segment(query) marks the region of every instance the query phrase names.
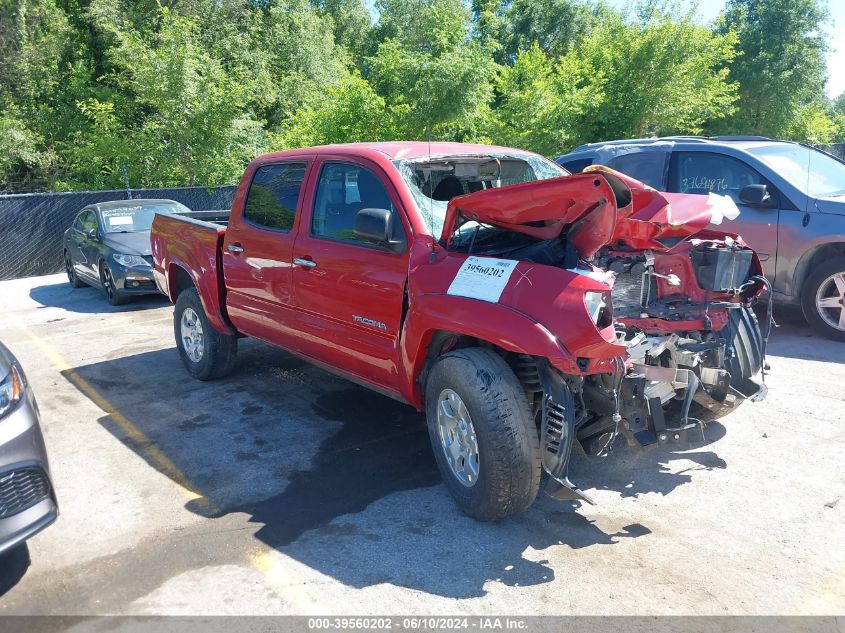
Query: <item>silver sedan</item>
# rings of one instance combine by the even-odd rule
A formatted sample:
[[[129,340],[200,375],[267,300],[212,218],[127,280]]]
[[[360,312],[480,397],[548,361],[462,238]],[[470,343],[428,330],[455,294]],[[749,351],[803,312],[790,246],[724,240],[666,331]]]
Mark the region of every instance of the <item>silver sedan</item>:
[[[39,413],[35,398],[19,363],[7,348],[0,343],[0,555],[22,543],[54,522],[58,515],[58,507],[50,476],[46,451],[39,420]]]

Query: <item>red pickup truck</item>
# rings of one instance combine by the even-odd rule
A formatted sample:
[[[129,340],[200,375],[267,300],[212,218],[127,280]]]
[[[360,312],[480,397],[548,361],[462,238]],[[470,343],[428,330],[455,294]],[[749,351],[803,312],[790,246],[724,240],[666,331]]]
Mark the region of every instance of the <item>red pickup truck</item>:
[[[753,379],[764,363],[765,343],[751,306],[767,285],[757,257],[738,237],[712,227],[737,211],[728,198],[660,193],[609,168],[593,167],[577,176],[530,152],[499,147],[447,143],[394,142],[315,147],[264,155],[252,161],[239,184],[228,221],[220,224],[161,214],[154,219],[151,238],[157,285],[175,303],[174,328],[178,351],[188,372],[201,381],[222,377],[233,368],[239,336],[256,337],[424,411],[438,466],[451,493],[465,513],[485,521],[498,519],[525,510],[538,494],[542,469],[550,475],[544,490],[554,498],[591,500],[568,479],[568,463],[575,439],[591,453],[605,452],[620,434],[636,445],[683,440],[745,399],[764,396],[764,388]]]

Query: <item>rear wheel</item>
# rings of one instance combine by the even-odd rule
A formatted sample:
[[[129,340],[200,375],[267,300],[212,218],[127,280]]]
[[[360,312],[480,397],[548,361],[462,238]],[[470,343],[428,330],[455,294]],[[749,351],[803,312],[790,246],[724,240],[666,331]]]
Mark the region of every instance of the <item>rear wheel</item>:
[[[235,365],[237,349],[237,337],[221,333],[214,329],[209,322],[195,288],[191,288],[181,292],[175,304],[174,317],[174,331],[178,352],[185,368],[192,376],[200,380],[210,380],[222,377],[230,373]]]
[[[539,490],[541,460],[538,434],[521,384],[504,360],[490,349],[468,348],[447,353],[434,364],[426,384],[426,411],[429,433],[438,466],[446,485],[462,510],[472,517],[487,521],[498,520],[521,512],[532,504]]]
[[[816,332],[828,338],[839,341],[845,341],[845,257],[835,257],[819,266],[809,275],[803,285],[802,296],[802,308],[806,319]]]
[[[100,266],[100,278],[103,289],[106,294],[108,300],[111,305],[116,306],[124,304],[129,299],[117,289],[111,270],[105,262],[102,262]]]
[[[80,288],[85,286],[86,284],[79,279],[73,265],[70,255],[67,251],[64,251],[64,257],[66,272],[69,282],[73,288]]]

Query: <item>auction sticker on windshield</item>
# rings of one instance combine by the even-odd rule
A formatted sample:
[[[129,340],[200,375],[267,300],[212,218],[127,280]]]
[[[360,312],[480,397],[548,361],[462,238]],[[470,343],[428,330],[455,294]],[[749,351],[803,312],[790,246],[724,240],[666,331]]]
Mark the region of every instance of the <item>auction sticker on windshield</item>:
[[[514,260],[501,259],[470,256],[465,260],[448,289],[447,294],[477,299],[494,303],[498,301],[518,262]]]

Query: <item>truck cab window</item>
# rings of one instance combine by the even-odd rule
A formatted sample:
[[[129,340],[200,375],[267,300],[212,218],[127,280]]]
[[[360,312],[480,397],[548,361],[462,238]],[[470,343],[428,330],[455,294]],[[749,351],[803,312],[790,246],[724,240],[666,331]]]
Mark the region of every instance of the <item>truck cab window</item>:
[[[311,231],[314,236],[346,241],[358,241],[354,234],[354,226],[357,213],[362,209],[369,208],[388,209],[394,214],[393,229],[395,239],[402,239],[404,230],[395,208],[383,183],[371,170],[358,165],[339,163],[325,163],[321,172],[315,199]]]
[[[306,168],[306,162],[295,162],[262,166],[256,171],[249,189],[244,209],[244,217],[251,222],[260,226],[289,232],[292,228]]]

